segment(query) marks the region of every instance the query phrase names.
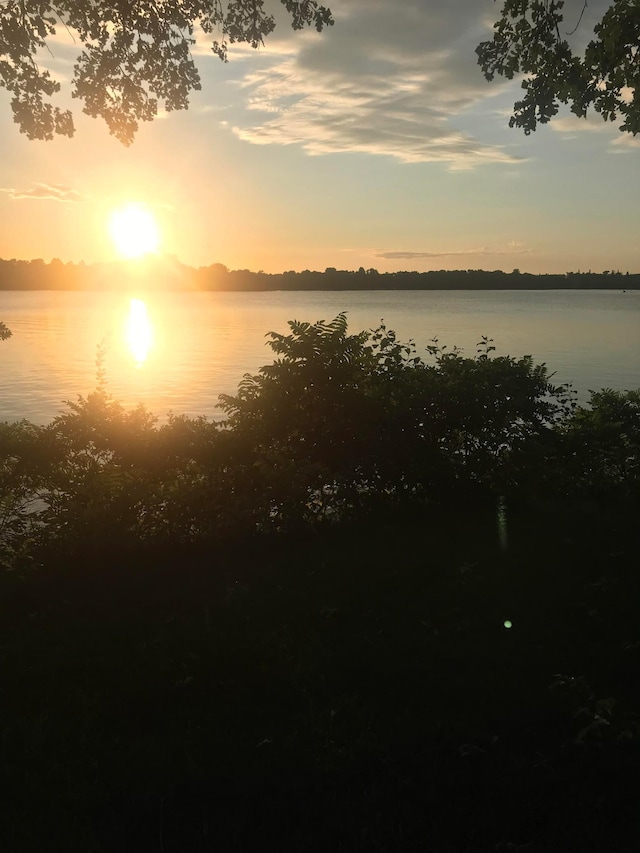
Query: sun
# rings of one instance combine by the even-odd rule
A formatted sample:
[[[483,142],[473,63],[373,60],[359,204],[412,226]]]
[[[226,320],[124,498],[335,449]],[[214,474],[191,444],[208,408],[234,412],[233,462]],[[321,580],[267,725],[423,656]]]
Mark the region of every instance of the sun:
[[[160,241],[159,231],[155,217],[143,204],[130,203],[113,211],[109,223],[110,233],[116,249],[120,256],[127,259],[139,258],[145,255],[155,253],[158,249]]]

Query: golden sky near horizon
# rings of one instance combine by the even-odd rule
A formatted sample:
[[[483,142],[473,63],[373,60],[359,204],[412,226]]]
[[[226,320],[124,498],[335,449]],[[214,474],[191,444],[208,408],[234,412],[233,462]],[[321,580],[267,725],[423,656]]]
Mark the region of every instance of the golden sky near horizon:
[[[262,51],[236,48],[226,66],[197,46],[204,88],[193,96],[190,111],[165,115],[142,129],[129,149],[110,137],[105,126],[78,113],[78,102],[68,99],[76,118],[76,138],[34,143],[21,136],[11,119],[8,94],[0,90],[3,154],[0,164],[0,257],[106,261],[124,253],[112,237],[112,216],[128,205],[147,210],[159,232],[156,250],[195,266],[216,263],[263,271],[372,267],[382,271],[475,268],[556,272],[581,269],[640,271],[640,245],[637,239],[640,142],[595,118],[584,122],[565,113],[529,137],[508,128],[509,109],[519,92],[518,83],[488,85],[476,65],[474,50],[497,12],[492,0],[451,0],[446,6],[433,0],[379,1],[372,6],[357,0],[332,2],[336,25],[321,35],[280,26]],[[49,62],[61,82],[68,80],[78,47],[62,41]],[[595,0],[588,10],[592,24],[608,4]],[[581,4],[570,0],[566,17]]]

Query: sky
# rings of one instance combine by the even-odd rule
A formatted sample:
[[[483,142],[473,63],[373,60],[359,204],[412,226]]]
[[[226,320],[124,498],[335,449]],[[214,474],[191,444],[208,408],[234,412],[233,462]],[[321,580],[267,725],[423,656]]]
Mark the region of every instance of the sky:
[[[145,205],[155,215],[161,234],[160,251],[195,267],[221,262],[230,268],[271,271],[375,268],[381,271],[451,269],[515,269],[536,273],[617,270],[640,273],[640,142],[597,116],[584,121],[566,111],[530,136],[507,126],[512,106],[520,94],[519,81],[487,83],[478,66],[474,47],[489,37],[501,5],[488,0],[339,0],[329,2],[336,24],[323,32],[293,32],[277,0],[264,0],[279,24],[260,51],[236,45],[223,65],[200,33],[194,49],[203,84],[187,111],[166,114],[143,126],[129,149],[110,136],[103,122],[85,117],[67,93],[78,46],[63,33],[42,60],[64,87],[58,104],[73,108],[77,134],[50,142],[30,141],[13,124],[7,93],[0,89],[0,258],[103,262],[116,257],[108,225],[113,210],[129,202]],[[585,42],[609,4],[604,0],[591,0],[573,42]],[[583,0],[566,0],[567,31],[578,21]]]

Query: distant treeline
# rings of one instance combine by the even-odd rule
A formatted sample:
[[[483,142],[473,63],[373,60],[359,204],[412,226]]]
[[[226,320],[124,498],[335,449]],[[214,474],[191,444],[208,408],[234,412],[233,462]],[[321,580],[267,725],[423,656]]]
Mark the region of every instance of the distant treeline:
[[[273,291],[412,290],[514,290],[591,289],[640,290],[640,275],[608,270],[600,273],[582,271],[539,275],[523,273],[516,269],[509,273],[499,270],[441,270],[424,272],[408,271],[379,273],[377,269],[340,270],[330,267],[323,272],[306,270],[272,274],[247,270],[230,270],[220,263],[198,268],[189,267],[169,257],[141,262],[118,262],[107,264],[64,263],[56,258],[48,264],[41,260],[0,260],[0,290],[108,290],[147,287],[155,289],[209,291]]]

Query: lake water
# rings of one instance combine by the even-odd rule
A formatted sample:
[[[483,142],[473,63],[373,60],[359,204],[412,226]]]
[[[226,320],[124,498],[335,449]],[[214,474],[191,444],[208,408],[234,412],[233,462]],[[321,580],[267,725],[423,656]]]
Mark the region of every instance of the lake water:
[[[13,331],[13,337],[0,344],[0,420],[28,419],[45,424],[64,408],[63,401],[91,391],[95,386],[95,360],[98,345],[106,346],[105,366],[110,393],[127,405],[142,402],[161,418],[169,412],[221,417],[216,407],[218,393],[234,393],[242,376],[273,360],[264,335],[269,331],[287,332],[287,320],[329,320],[346,309],[351,333],[376,327],[382,318],[404,341],[413,338],[422,353],[433,337],[450,347],[457,345],[472,355],[482,334],[494,338],[497,354],[530,354],[556,372],[557,382],[571,381],[581,400],[587,400],[588,390],[609,387],[621,390],[640,387],[640,292],[588,291],[545,291],[424,292],[390,291],[386,292],[324,292],[218,293],[0,292],[0,318]]]

